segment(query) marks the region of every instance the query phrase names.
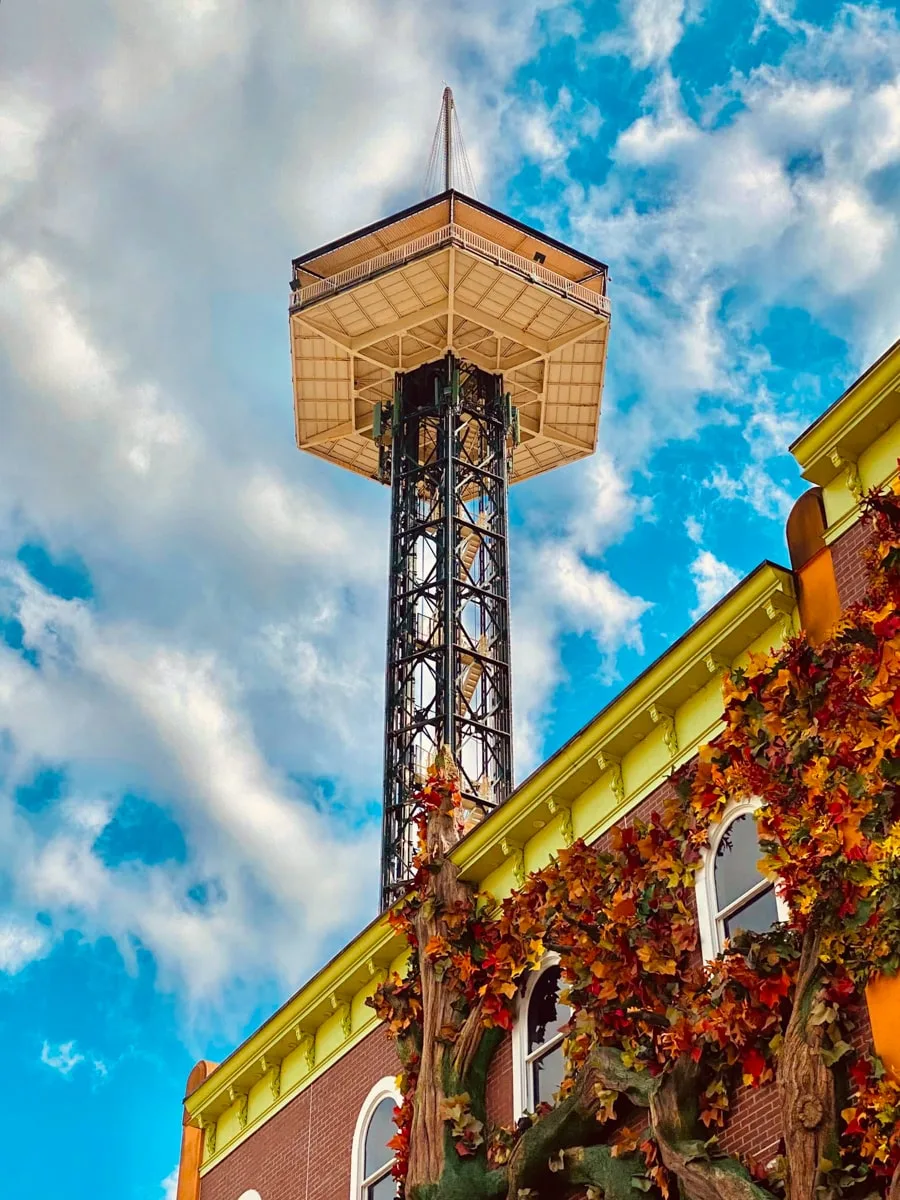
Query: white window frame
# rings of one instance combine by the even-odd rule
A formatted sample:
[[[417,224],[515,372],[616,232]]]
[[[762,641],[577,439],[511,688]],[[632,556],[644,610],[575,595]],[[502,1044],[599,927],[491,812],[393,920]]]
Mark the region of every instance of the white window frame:
[[[514,1022],[512,1040],[514,1115],[516,1120],[534,1110],[533,1081],[532,1063],[563,1041],[563,1034],[556,1034],[530,1053],[528,1047],[528,1009],[532,995],[539,979],[549,969],[560,964],[559,954],[549,953],[542,960],[540,966],[530,974],[524,992],[518,1002]]]
[[[360,1108],[353,1137],[351,1161],[351,1183],[350,1194],[351,1200],[364,1200],[366,1188],[384,1177],[378,1174],[368,1177],[364,1176],[365,1164],[365,1142],[372,1116],[381,1102],[390,1097],[398,1107],[402,1102],[402,1098],[397,1087],[395,1078],[391,1076],[381,1078],[371,1089]]]
[[[745,893],[720,910],[716,894],[715,869],[716,856],[721,842],[736,819],[745,815],[753,815],[762,805],[762,800],[756,798],[732,803],[727,806],[720,821],[713,829],[695,878],[695,890],[701,945],[704,961],[710,962],[721,953],[725,943],[724,922],[732,913],[745,905],[756,896],[773,886],[772,882],[761,875],[759,881]],[[775,887],[776,908],[779,921],[787,921],[790,912]]]

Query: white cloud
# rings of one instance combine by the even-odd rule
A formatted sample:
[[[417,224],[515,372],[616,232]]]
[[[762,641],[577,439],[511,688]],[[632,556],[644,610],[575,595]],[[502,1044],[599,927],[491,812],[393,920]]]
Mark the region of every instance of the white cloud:
[[[0,972],[11,975],[19,972],[31,962],[43,956],[50,947],[51,941],[45,928],[40,926],[28,926],[15,917],[10,918],[0,918]]]
[[[40,1057],[40,1061],[66,1078],[78,1065],[85,1061],[85,1056],[75,1050],[75,1042],[71,1040],[53,1047],[49,1042],[44,1041]]]
[[[39,835],[17,814],[15,849],[4,865],[21,901],[53,914],[56,928],[76,927],[89,936],[112,935],[128,958],[133,937],[154,953],[162,974],[196,1001],[227,984],[234,961],[276,967],[291,978],[314,965],[325,938],[358,922],[374,889],[374,834],[347,836],[301,798],[264,759],[242,710],[236,682],[215,658],[146,644],[137,630],[124,625],[100,625],[87,605],[50,596],[19,569],[9,574],[27,643],[42,656],[42,672],[30,672],[10,653],[0,656],[0,682],[10,679],[9,691],[0,690],[0,723],[10,731],[23,761],[63,759],[77,767],[101,751],[111,759],[126,744],[130,772],[158,791],[177,797],[175,811],[192,853],[187,862],[121,870],[107,865],[94,849],[97,836],[113,816],[113,807],[88,793],[60,805],[53,830]],[[190,884],[212,875],[220,881],[222,901],[204,909],[186,901]],[[63,729],[47,718],[72,689],[81,697]],[[302,953],[295,944],[298,921],[305,928]],[[93,729],[90,745],[80,744],[85,726]],[[270,931],[268,940],[257,938],[262,925]]]
[[[177,1200],[178,1168],[177,1165],[166,1177],[161,1183],[162,1195],[161,1200]]]
[[[784,400],[780,409],[773,404],[760,405],[747,421],[743,431],[754,459],[763,460],[778,454],[783,454],[794,439],[804,428],[806,423],[797,412],[784,411]]]
[[[90,1054],[84,1054],[76,1050],[76,1041],[73,1039],[66,1042],[54,1045],[45,1040],[43,1044],[40,1059],[42,1063],[55,1070],[64,1077],[68,1077],[80,1064],[88,1064],[93,1072],[96,1080],[105,1081],[109,1074],[109,1066],[103,1061]]]
[[[506,117],[510,141],[520,155],[538,166],[544,179],[558,179],[570,185],[569,159],[574,151],[584,152],[589,142],[596,137],[604,123],[602,113],[597,105],[581,96],[575,97],[567,86],[560,87],[555,95],[546,93],[534,83],[529,91],[519,96]]]
[[[627,477],[617,465],[607,451],[601,448],[583,466],[577,492],[569,499],[566,523],[566,539],[578,553],[596,555],[627,532],[638,518],[649,516],[651,511],[649,499],[635,495]]]
[[[575,632],[591,634],[603,653],[613,657],[617,648],[626,646],[637,650],[643,649],[639,619],[649,606],[645,601],[630,595],[612,580],[606,572],[593,570],[568,547],[555,547],[551,545],[544,548],[539,557],[540,566],[549,584],[557,592],[559,605],[566,612],[567,626]]]
[[[3,173],[0,179],[0,211],[14,199],[22,185],[34,179],[38,168],[40,144],[46,133],[50,115],[46,107],[25,91],[13,90],[8,86],[0,89],[0,145],[3,149]]]
[[[828,26],[797,25],[789,42],[779,39],[776,55],[748,73],[733,72],[725,85],[710,92],[701,110],[682,101],[683,82],[664,64],[647,88],[642,112],[620,133],[612,150],[615,166],[603,184],[568,191],[569,219],[583,245],[615,248],[614,279],[616,384],[642,400],[620,415],[615,453],[620,463],[642,467],[654,449],[674,437],[693,438],[705,425],[726,421],[753,426],[756,410],[785,412],[785,397],[767,398],[760,390],[760,346],[772,308],[807,310],[814,320],[850,342],[861,366],[895,338],[900,309],[895,282],[900,263],[894,172],[900,163],[899,73],[900,27],[895,14],[872,6],[845,5]],[[766,4],[766,19],[791,20],[788,5]],[[815,413],[800,410],[803,424]]]
[[[703,539],[703,525],[698,519],[692,516],[688,516],[685,520],[685,531],[690,540],[696,544],[701,544]]]
[[[598,38],[597,47],[604,54],[624,54],[629,57],[634,67],[640,69],[659,66],[667,61],[682,38],[685,19],[692,14],[687,14],[685,0],[625,0],[620,10],[628,24]]]
[[[797,27],[793,17],[795,6],[794,0],[757,0],[758,15],[751,37],[751,42],[756,42],[765,31],[770,23],[785,30],[792,30]]]
[[[544,481],[526,508],[527,518],[512,547],[512,595],[513,712],[515,728],[516,775],[521,779],[542,758],[544,725],[555,688],[565,679],[558,648],[562,635],[573,632],[590,637],[596,652],[596,664],[582,663],[585,675],[597,670],[605,683],[615,677],[617,655],[624,649],[642,649],[640,620],[650,605],[639,597],[632,595],[596,564],[606,549],[621,540],[638,520],[653,520],[651,501],[635,492],[631,478],[603,447],[590,458]]]
[[[736,478],[723,467],[716,467],[708,478],[703,481],[703,486],[714,491],[725,500],[737,500],[748,504],[761,517],[783,522],[790,512],[795,498],[783,487],[774,481],[767,471],[759,464],[751,463],[745,466]]]
[[[689,567],[696,588],[697,602],[690,615],[695,622],[740,581],[740,575],[731,567],[714,556],[710,551],[703,549],[697,555]]]
[[[513,592],[512,646],[517,772],[519,779],[540,761],[543,722],[549,697],[564,675],[555,647],[562,632],[590,636],[597,650],[600,675],[606,683],[614,679],[617,655],[624,649],[643,651],[641,619],[651,605],[618,585],[606,571],[595,569],[580,555],[576,542],[566,538],[550,539],[528,547],[525,577]],[[580,668],[587,674],[586,663]]]

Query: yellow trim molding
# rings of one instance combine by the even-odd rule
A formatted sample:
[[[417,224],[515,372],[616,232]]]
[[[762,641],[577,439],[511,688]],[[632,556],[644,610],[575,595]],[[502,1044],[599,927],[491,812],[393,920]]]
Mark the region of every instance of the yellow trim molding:
[[[791,449],[805,479],[822,487],[828,527],[824,536],[827,544],[833,544],[858,518],[860,500],[870,488],[883,486],[896,472],[900,443],[900,344],[898,340],[820,417],[792,444]]]
[[[800,466],[804,478],[823,487],[858,459],[884,431],[900,419],[900,339],[874,363],[802,434],[792,443],[790,450]]]

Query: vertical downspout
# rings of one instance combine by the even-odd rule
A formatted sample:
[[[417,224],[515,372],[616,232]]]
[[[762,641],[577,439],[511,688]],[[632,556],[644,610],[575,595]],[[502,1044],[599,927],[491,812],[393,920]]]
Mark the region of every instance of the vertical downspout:
[[[183,1111],[182,1124],[182,1136],[176,1195],[176,1200],[199,1200],[201,1184],[200,1173],[205,1133],[203,1129],[190,1123],[190,1118],[186,1106]],[[186,1086],[186,1097],[190,1096],[209,1076],[218,1065],[205,1060],[199,1060],[189,1074]]]

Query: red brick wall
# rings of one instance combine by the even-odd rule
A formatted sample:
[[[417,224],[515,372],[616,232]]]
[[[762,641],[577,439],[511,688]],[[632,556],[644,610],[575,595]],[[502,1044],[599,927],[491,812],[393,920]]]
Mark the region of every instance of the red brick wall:
[[[832,558],[841,605],[844,609],[861,598],[865,590],[867,582],[867,574],[864,561],[864,552],[874,539],[871,523],[859,521],[852,526],[832,545]]]
[[[372,1086],[382,1078],[400,1071],[396,1051],[381,1027],[368,1036],[234,1150],[202,1179],[200,1200],[237,1200],[246,1189],[256,1189],[263,1200],[349,1200],[352,1140],[359,1112]],[[495,1124],[511,1124],[513,1117],[511,1038],[506,1037],[496,1053],[488,1073],[488,1119]]]
[[[396,1052],[384,1029],[378,1028],[262,1126],[201,1180],[201,1200],[237,1200],[246,1189],[256,1189],[263,1200],[349,1200],[352,1140],[360,1108],[373,1085],[383,1077],[400,1071]]]
[[[512,1036],[506,1036],[495,1053],[488,1072],[486,1096],[486,1108],[489,1122],[498,1125],[512,1125],[514,1118],[513,1104],[512,1047]]]
[[[744,1155],[755,1163],[765,1166],[778,1155],[781,1132],[777,1088],[773,1083],[757,1088],[740,1086],[732,1096],[728,1123],[720,1137],[721,1146],[728,1153]]]

